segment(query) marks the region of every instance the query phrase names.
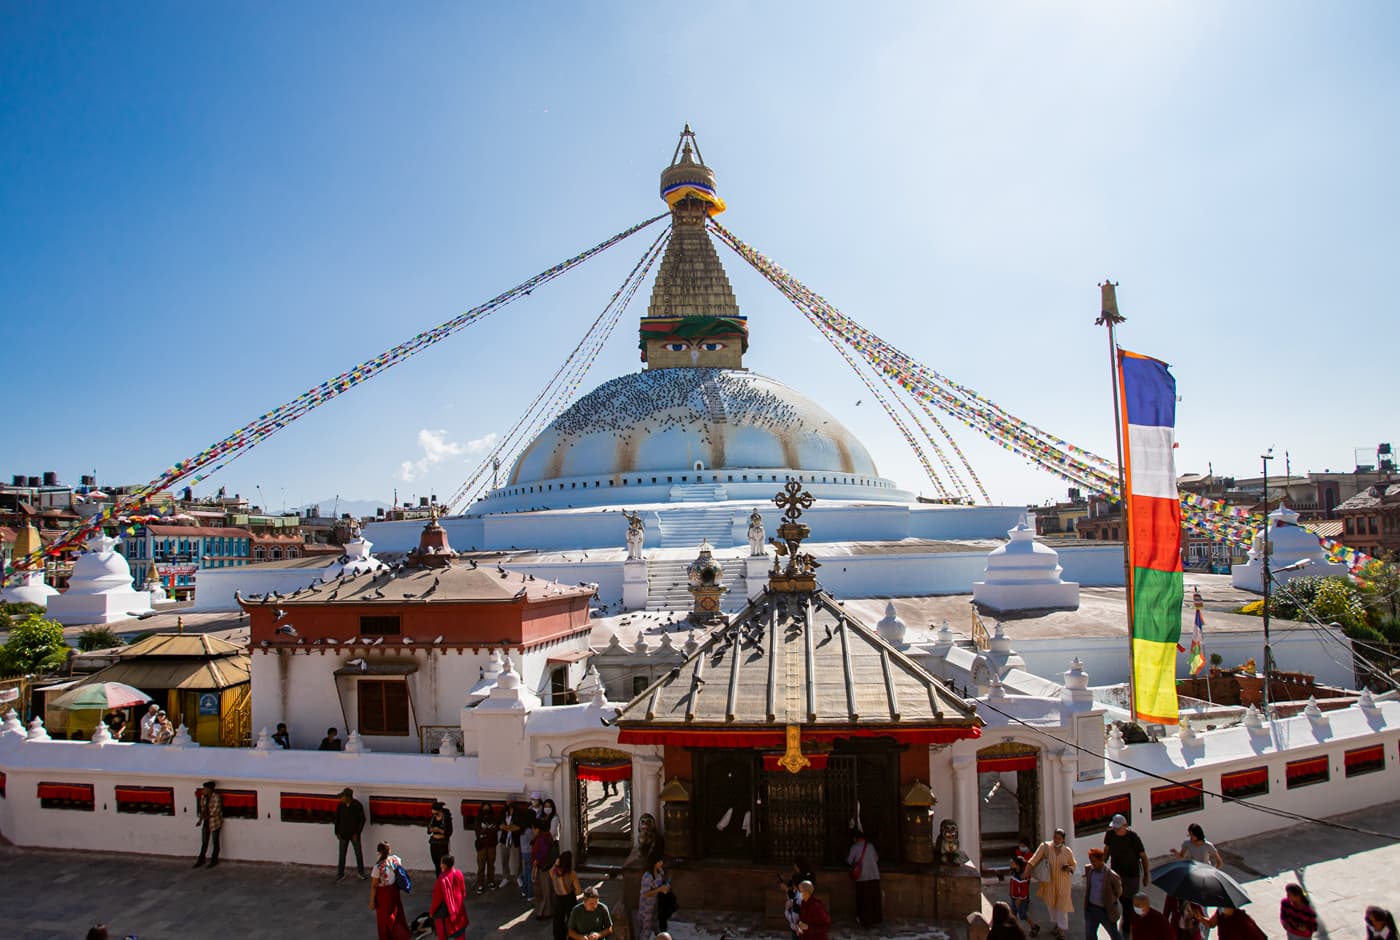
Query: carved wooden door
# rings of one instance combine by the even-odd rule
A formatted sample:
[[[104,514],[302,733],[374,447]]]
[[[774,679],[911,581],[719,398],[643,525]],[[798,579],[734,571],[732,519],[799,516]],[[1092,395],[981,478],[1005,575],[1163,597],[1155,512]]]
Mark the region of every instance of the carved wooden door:
[[[786,864],[799,857],[814,865],[825,857],[827,837],[823,790],[824,772],[809,770],[794,774],[781,770],[764,774],[763,829],[762,847],[765,860]]]
[[[704,856],[714,858],[753,859],[755,855],[755,768],[755,752],[722,750],[701,754],[701,786],[697,788],[698,806],[697,828]]]

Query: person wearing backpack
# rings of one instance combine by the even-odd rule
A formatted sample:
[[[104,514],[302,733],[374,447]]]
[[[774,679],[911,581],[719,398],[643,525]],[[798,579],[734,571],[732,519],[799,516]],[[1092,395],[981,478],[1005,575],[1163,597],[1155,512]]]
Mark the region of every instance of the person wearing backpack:
[[[398,856],[393,854],[389,842],[381,842],[376,846],[378,858],[370,873],[371,892],[369,906],[375,913],[379,940],[410,940],[410,933],[400,891],[411,891],[411,884]]]

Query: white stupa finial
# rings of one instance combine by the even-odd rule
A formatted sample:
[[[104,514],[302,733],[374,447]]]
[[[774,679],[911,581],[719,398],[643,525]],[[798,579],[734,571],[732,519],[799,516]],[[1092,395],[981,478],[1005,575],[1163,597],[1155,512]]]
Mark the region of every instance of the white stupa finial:
[[[105,721],[99,721],[93,731],[89,739],[89,744],[100,747],[113,743],[113,739]]]
[[[45,728],[42,719],[36,715],[29,724],[26,739],[28,741],[48,741],[52,740]]]
[[[182,722],[177,728],[171,741],[169,742],[168,747],[179,749],[194,746],[194,743],[185,724]]]
[[[259,732],[255,746],[256,751],[267,752],[272,751],[275,746],[268,729],[264,726]]]
[[[364,743],[357,729],[352,729],[350,732],[345,744],[345,752],[357,754],[365,753],[369,753],[371,749]]]

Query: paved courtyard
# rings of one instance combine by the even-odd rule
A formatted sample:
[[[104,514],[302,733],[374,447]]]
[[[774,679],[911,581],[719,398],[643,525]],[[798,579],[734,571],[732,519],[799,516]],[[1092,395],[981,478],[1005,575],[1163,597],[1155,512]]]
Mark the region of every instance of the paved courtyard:
[[[0,925],[3,940],[81,939],[91,924],[105,921],[115,939],[134,934],[142,940],[213,940],[254,937],[334,937],[344,940],[376,936],[366,885],[352,878],[343,885],[333,885],[333,869],[299,865],[222,862],[215,871],[190,869],[191,859],[24,849],[0,844],[5,913]],[[1255,902],[1249,909],[1269,936],[1282,938],[1276,912],[1283,885],[1295,880],[1305,885],[1315,899],[1322,925],[1318,940],[1364,940],[1361,914],[1368,903],[1400,910],[1400,842],[1310,825],[1301,825],[1271,835],[1221,844],[1228,870],[1244,884]],[[518,893],[503,889],[470,899],[470,938],[504,937],[544,940],[551,935],[547,924],[534,921]],[[755,928],[755,917],[683,910],[672,925],[677,940],[728,938],[782,938]],[[833,937],[937,938],[945,933],[935,925],[894,923],[876,932],[843,927]],[[1362,828],[1400,834],[1400,802],[1339,818]],[[411,916],[426,910],[431,884],[426,872],[413,872],[415,890],[404,905]],[[1071,937],[1082,938],[1082,921],[1071,917]],[[989,886],[989,898],[1005,897],[1003,887]]]

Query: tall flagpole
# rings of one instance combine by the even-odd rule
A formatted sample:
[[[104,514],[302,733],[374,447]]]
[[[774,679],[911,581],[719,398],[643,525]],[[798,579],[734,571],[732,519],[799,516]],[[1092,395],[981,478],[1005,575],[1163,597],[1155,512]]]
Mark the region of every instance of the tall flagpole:
[[[1129,704],[1131,719],[1137,721],[1136,694],[1133,641],[1134,627],[1134,607],[1130,544],[1129,498],[1123,452],[1120,375],[1115,327],[1127,319],[1119,313],[1116,298],[1116,283],[1107,279],[1101,283],[1101,313],[1094,323],[1107,327],[1111,370],[1111,383],[1115,422],[1115,439],[1117,450],[1121,515],[1123,522],[1123,561],[1129,654]]]

